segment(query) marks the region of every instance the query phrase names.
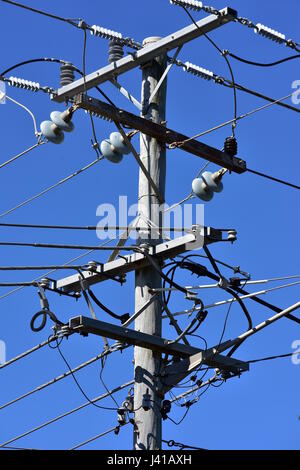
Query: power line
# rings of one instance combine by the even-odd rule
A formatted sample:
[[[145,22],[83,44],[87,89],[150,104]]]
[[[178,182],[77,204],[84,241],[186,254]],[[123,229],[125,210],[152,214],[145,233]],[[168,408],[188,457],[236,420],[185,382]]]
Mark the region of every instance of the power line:
[[[3,76],[15,69],[23,66],[29,64],[41,62],[49,62],[61,64],[65,64],[67,62],[63,60],[55,58],[34,58],[36,59],[31,59],[24,61],[18,63],[11,66],[5,70],[0,74],[0,76]]]
[[[120,425],[118,425],[103,432],[97,435],[92,437],[85,441],[81,442],[81,443],[76,445],[70,449],[68,450],[75,450],[80,448],[88,444],[89,443],[93,442],[98,439],[107,435],[113,432],[117,435],[120,429]],[[129,423],[127,423],[122,425],[122,427],[127,424]]]
[[[187,72],[195,76],[209,81],[213,80],[215,84],[221,85],[227,88],[233,87],[233,82],[213,72],[193,64],[189,62],[183,62],[179,60],[174,61],[170,58],[169,60],[182,69]],[[257,91],[244,86],[235,82],[235,88],[250,95],[255,96],[270,102],[298,113],[300,113],[300,109],[293,106],[289,104],[284,103]]]
[[[246,361],[247,362],[250,364],[256,363],[273,360],[283,358],[291,357],[297,355],[297,353],[295,352],[291,353],[290,353],[278,355],[266,357],[263,358]]]
[[[50,337],[49,339],[24,352],[10,360],[2,364],[0,364],[0,370],[5,368],[10,365],[24,358],[42,348],[47,345],[48,345],[55,340],[55,337]],[[0,408],[1,410],[1,405]]]
[[[300,186],[294,184],[277,178],[251,169],[247,168],[247,170],[248,172],[262,177],[276,182],[282,184],[299,190],[300,188]]]
[[[179,148],[184,144],[189,141],[196,139],[202,136],[224,127],[233,123],[234,121],[235,120],[231,119],[209,129],[195,135],[183,141],[179,142],[174,142],[171,144],[169,144],[169,149]],[[275,100],[270,103],[267,104],[254,109],[246,113],[240,115],[236,118],[236,122],[243,119],[272,106],[291,97],[294,93],[294,92],[291,93],[281,98]]]
[[[237,114],[237,97],[235,84],[235,80],[232,68],[230,63],[227,57],[226,56],[215,42],[205,33],[204,32],[204,37],[215,47],[224,59],[225,60],[229,70],[231,76],[233,89],[234,99],[234,115],[232,127],[232,134],[234,137],[234,130],[236,126]],[[180,5],[189,17],[195,26],[199,29],[200,29],[197,23],[193,17],[184,5]]]
[[[0,242],[0,246],[24,247],[44,248],[49,249],[61,249],[82,250],[105,251],[118,250],[123,251],[121,250],[130,251],[135,250],[139,250],[139,246],[114,246],[110,247],[100,246],[78,245],[57,244],[37,243],[13,242]]]
[[[31,429],[1,444],[0,445],[0,449],[7,445],[31,434],[52,424],[90,405],[90,401],[88,401],[83,404],[48,421],[43,423],[42,424]],[[117,387],[110,391],[109,395],[107,392],[91,400],[91,402],[95,403],[102,400],[107,397],[112,393],[116,393],[132,385],[134,382],[133,380]]]
[[[90,168],[101,161],[98,157],[97,159],[87,165],[76,171],[64,178],[60,180],[56,183],[48,187],[37,194],[31,197],[10,209],[0,214],[0,218],[1,218],[9,214],[26,205],[39,198],[50,191],[67,182]]]
[[[10,406],[36,393],[41,391],[46,388],[62,380],[63,380],[71,375],[71,371],[67,371],[54,378],[49,381],[44,383],[20,396],[0,406],[0,410],[1,410]],[[103,357],[117,350],[112,347],[107,351],[105,351],[88,360],[72,369],[72,372],[75,373],[94,363],[98,361]]]
[[[264,63],[248,60],[244,58],[242,58],[236,55],[229,51],[225,52],[231,57],[243,63],[259,67],[272,67],[295,59],[300,58],[300,54],[298,54],[291,56],[272,62],[268,63]]]
[[[26,154],[30,152],[36,148],[46,143],[45,141],[40,141],[40,139],[37,143],[20,153],[6,161],[6,162],[0,164],[0,169],[10,164]]]
[[[119,225],[114,226],[106,225],[108,226],[90,225],[83,226],[65,225],[50,225],[36,224],[14,223],[0,223],[0,227],[26,228],[38,229],[42,229],[75,230],[103,231],[115,230],[118,231],[142,231],[144,232],[150,230],[152,228],[142,227],[121,226]],[[190,229],[190,227],[168,227],[158,226],[157,229],[165,231],[176,232],[182,232],[187,229]]]
[[[122,34],[96,25],[91,26],[81,19],[80,18],[74,19],[65,18],[57,15],[33,8],[17,2],[10,0],[0,0],[3,2],[47,17],[60,21],[67,23],[75,27],[84,31],[88,30],[95,36],[106,39],[109,39],[120,42],[123,45],[125,45],[134,49],[138,50],[143,46],[131,38],[123,37]]]
[[[63,265],[64,266],[68,266],[72,263],[81,259],[90,254],[94,252],[94,250],[89,250],[84,253],[72,258]],[[0,295],[0,300],[1,300],[13,294],[14,294],[23,289],[23,287],[19,287],[17,288],[12,290],[1,296]],[[53,273],[56,272],[56,269],[53,269],[34,279],[30,282],[35,282],[40,280],[46,276],[48,276]],[[103,243],[98,246],[104,246],[111,242],[111,240],[110,239]]]
[[[11,0],[0,0],[3,2],[11,5],[16,6],[21,8],[50,18],[70,24],[77,27],[77,23],[70,19],[66,18],[50,13],[28,6],[25,5]]]

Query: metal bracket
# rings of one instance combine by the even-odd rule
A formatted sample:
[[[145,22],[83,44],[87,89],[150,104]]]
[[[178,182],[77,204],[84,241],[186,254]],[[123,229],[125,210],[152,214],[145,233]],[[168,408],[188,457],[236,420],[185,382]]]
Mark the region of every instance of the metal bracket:
[[[174,362],[172,365],[168,366],[164,369],[162,381],[163,387],[163,392],[165,393],[171,389],[188,375],[203,364],[206,364],[212,367],[217,368],[223,371],[234,373],[235,375],[239,375],[243,372],[249,370],[249,363],[237,360],[230,357],[224,356],[217,354],[217,351],[214,347],[198,353],[178,362]],[[230,341],[220,346],[226,348],[226,346]]]

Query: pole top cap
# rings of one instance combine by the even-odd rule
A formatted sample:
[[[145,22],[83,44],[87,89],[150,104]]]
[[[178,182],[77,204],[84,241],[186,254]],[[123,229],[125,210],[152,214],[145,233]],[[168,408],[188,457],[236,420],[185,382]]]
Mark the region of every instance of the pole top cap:
[[[148,37],[143,40],[143,46],[150,45],[148,44],[154,43],[160,40],[162,38],[158,36],[151,36],[153,37]]]

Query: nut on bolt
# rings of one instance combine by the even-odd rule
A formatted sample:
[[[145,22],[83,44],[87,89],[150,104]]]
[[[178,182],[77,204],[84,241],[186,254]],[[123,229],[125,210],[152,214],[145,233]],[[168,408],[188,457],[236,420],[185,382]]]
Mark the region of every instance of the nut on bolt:
[[[233,229],[227,232],[228,234],[228,241],[230,241],[232,243],[236,241],[237,239],[237,231]]]

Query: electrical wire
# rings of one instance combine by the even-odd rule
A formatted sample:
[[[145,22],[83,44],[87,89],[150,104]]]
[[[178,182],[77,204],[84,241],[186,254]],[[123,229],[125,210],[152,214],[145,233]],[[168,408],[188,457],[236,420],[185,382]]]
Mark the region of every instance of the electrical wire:
[[[1,218],[13,212],[39,198],[50,191],[64,184],[75,177],[84,172],[93,166],[101,161],[98,157],[97,159],[76,171],[64,178],[60,180],[56,183],[48,187],[37,194],[29,198],[8,210],[0,214],[0,218]]]
[[[232,68],[230,63],[226,55],[212,39],[205,33],[204,32],[204,37],[215,47],[224,59],[225,60],[229,70],[231,76],[233,89],[234,97],[234,115],[232,127],[232,135],[234,136],[235,129],[237,121],[237,97],[235,84],[235,80]],[[200,29],[197,23],[193,17],[184,5],[178,5],[181,6],[196,27],[200,30]]]
[[[5,97],[7,99],[18,106],[25,110],[31,117],[33,122],[34,128],[34,132],[36,137],[38,138],[40,137],[40,133],[38,132],[37,127],[36,120],[34,115],[30,109],[21,103],[14,99],[10,97],[6,94]]]
[[[184,141],[171,143],[168,148],[172,150],[172,149],[179,148],[189,141],[196,139],[202,136],[210,133],[229,125],[233,123],[236,120],[231,119],[211,128],[186,139]],[[270,107],[293,96],[294,92],[293,92],[283,97],[278,99],[277,99],[265,105],[256,108],[246,113],[237,116],[236,121],[241,120],[254,114]]]
[[[67,23],[73,26],[79,26],[73,20],[49,13],[29,6],[10,0],[0,0],[3,2],[11,5],[16,6],[21,8],[41,15],[44,16]]]
[[[95,141],[91,140],[93,149],[94,149],[96,153],[98,158],[102,157],[99,144],[97,137],[95,128],[94,121],[91,111],[88,112],[90,118],[92,130],[94,140]],[[84,35],[83,52],[83,72],[84,90],[84,94],[86,94],[86,57],[87,37],[87,33],[85,27],[83,30]]]
[[[268,63],[264,63],[248,60],[240,57],[236,55],[229,51],[225,52],[231,57],[243,63],[259,67],[272,67],[295,59],[300,58],[300,54],[298,54],[281,59],[273,62]]]
[[[290,353],[278,355],[261,358],[257,359],[251,360],[246,361],[247,363],[252,364],[266,361],[275,360],[275,359],[291,357],[295,356],[298,353],[294,352],[292,353]]]
[[[76,445],[69,450],[75,450],[80,448],[92,442],[113,432],[115,432],[115,434],[118,434],[119,429],[120,431],[121,426],[116,426],[114,427],[109,429],[81,443]],[[129,423],[125,423],[122,427],[126,425]]]
[[[67,266],[76,261],[85,257],[94,252],[94,250],[89,250],[69,260],[63,265]],[[0,295],[0,300],[4,299],[5,298],[18,292],[23,289],[23,287],[19,287],[17,288],[12,290],[1,296]],[[40,280],[46,276],[48,276],[56,272],[56,269],[53,269],[34,279],[31,282],[39,281]],[[99,246],[104,246],[111,242],[110,238],[107,241],[102,244],[99,244]]]
[[[49,249],[69,249],[74,250],[74,249],[78,250],[109,251],[116,249],[122,251],[122,250],[127,251],[138,250],[138,246],[129,246],[115,247],[117,246],[108,247],[102,246],[76,245],[58,244],[40,243],[10,242],[4,242],[0,241],[0,246],[24,247],[44,248]],[[186,292],[186,290],[183,291]]]
[[[5,368],[24,358],[33,353],[43,348],[43,347],[56,340],[56,336],[52,336],[47,340],[22,353],[15,357],[1,364],[0,365],[0,370]],[[1,410],[1,405],[0,408]]]
[[[0,164],[0,169],[1,169],[8,165],[12,163],[21,157],[30,152],[36,148],[46,143],[47,142],[39,140],[37,143],[20,153],[6,161]]]
[[[296,189],[300,190],[300,186],[297,185],[287,181],[283,180],[277,178],[258,171],[247,168],[247,172],[260,176],[264,178],[287,186]]]
[[[63,380],[71,375],[71,371],[68,371],[42,384],[14,399],[0,406],[0,410],[1,410],[10,406],[36,393],[41,391],[46,388],[53,385],[62,380]],[[115,349],[112,347],[108,350],[104,351],[100,354],[99,354],[85,362],[80,364],[71,370],[73,373],[77,372],[100,360],[101,358],[110,354],[116,351],[125,349],[127,346],[120,348]],[[91,401],[97,401],[97,397]]]
[[[40,425],[33,428],[1,444],[0,445],[0,449],[22,438],[27,436],[56,422],[90,405],[91,404],[88,400],[87,402],[81,405],[50,420],[45,422]],[[116,393],[132,385],[135,381],[131,381],[115,388],[111,393]],[[105,393],[96,398],[90,401],[96,402],[97,402],[109,396]]]
[[[104,407],[97,404],[92,401],[87,395],[79,383],[76,377],[73,372],[71,367],[68,362],[61,350],[59,345],[57,342],[57,349],[60,355],[65,363],[71,374],[73,379],[76,384],[78,388],[82,394],[90,403],[91,404],[97,408],[101,409],[102,410],[117,411],[118,408]]]

